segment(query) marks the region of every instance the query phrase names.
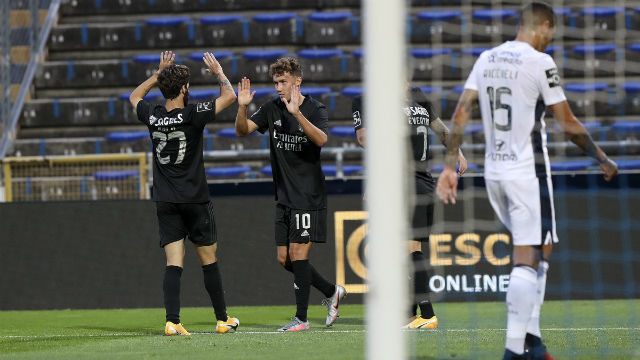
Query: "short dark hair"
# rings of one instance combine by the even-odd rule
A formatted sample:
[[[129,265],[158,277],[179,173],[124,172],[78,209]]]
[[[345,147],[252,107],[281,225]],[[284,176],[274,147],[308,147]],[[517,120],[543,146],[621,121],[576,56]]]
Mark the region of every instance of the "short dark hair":
[[[187,66],[172,64],[163,69],[158,76],[158,85],[165,99],[175,99],[180,93],[181,88],[190,82],[190,70]]]
[[[293,76],[302,77],[302,68],[297,58],[291,57],[284,57],[276,60],[276,62],[270,65],[269,72],[270,76],[283,75],[286,71]]]
[[[522,8],[519,15],[520,17],[519,26],[524,27],[537,26],[548,20],[551,27],[555,27],[557,17],[552,7],[546,3],[542,2],[532,2]]]

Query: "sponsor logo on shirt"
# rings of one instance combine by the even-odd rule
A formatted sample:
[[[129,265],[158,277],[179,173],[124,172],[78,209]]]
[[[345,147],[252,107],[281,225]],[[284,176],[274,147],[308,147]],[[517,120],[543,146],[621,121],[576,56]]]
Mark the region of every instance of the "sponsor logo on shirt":
[[[279,126],[281,127],[282,125],[281,119],[279,119],[275,121],[274,124],[274,125]]]
[[[295,151],[297,152],[302,151],[302,145],[309,142],[307,136],[303,135],[299,135],[283,133],[279,132],[275,129],[273,131],[273,138],[275,141],[275,145],[277,149],[281,149],[289,151]]]
[[[552,88],[556,86],[560,86],[560,76],[559,76],[557,68],[546,69],[545,71],[549,87]]]
[[[197,104],[197,109],[196,107],[197,112],[201,112],[210,111],[212,110],[212,102],[210,101],[206,102],[202,102]]]

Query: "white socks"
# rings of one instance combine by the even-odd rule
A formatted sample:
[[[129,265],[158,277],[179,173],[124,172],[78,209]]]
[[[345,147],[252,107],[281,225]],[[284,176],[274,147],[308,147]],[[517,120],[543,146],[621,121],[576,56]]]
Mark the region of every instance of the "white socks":
[[[538,288],[538,273],[533,268],[526,266],[517,266],[512,269],[509,285],[506,297],[508,315],[507,330],[506,349],[518,354],[523,354],[525,338],[527,331],[527,326],[532,315],[534,307],[538,302],[537,290]]]
[[[547,261],[541,260],[539,263],[537,274],[537,300],[538,300],[534,306],[530,319],[528,323],[526,332],[541,338],[541,333],[539,323],[541,306],[542,306],[544,300],[547,276],[547,272],[549,265]]]

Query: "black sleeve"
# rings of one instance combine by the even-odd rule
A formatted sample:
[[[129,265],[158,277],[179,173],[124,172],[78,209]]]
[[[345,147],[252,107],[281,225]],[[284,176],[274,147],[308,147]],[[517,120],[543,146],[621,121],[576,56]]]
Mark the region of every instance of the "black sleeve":
[[[321,104],[323,105],[318,106],[311,116],[312,116],[312,119],[308,119],[310,122],[321,130],[326,134],[328,134],[328,112],[325,105]]]
[[[362,121],[362,96],[355,96],[352,102],[352,116],[354,123],[354,128],[356,131],[362,128],[364,128],[364,125]]]
[[[150,103],[144,100],[142,100],[138,102],[136,110],[138,120],[146,125],[149,125],[150,105]]]
[[[195,110],[195,122],[203,129],[208,122],[212,122],[215,118],[215,100],[210,100],[212,101],[200,102],[195,105],[196,109]]]
[[[265,103],[260,107],[251,115],[249,119],[253,121],[258,127],[258,131],[263,134],[269,129],[269,126],[266,113],[269,103]]]
[[[421,106],[425,108],[429,114],[429,119],[435,120],[433,119],[437,118],[433,112],[433,108],[431,103],[428,97],[420,88],[415,87],[411,89],[411,92],[413,100]]]

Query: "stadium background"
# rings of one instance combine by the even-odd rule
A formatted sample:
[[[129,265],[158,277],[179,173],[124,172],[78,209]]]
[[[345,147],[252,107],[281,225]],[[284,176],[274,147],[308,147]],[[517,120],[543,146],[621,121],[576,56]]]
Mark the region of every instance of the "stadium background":
[[[329,107],[330,137],[322,158],[330,189],[330,243],[314,247],[312,258],[319,269],[334,278],[344,271],[344,283],[362,287],[361,272],[335,242],[341,237],[344,248],[363,221],[346,224],[341,234],[335,233],[334,213],[362,210],[362,153],[356,142],[350,117],[351,97],[362,93],[361,8],[358,0],[141,0],[63,0],[55,13],[58,0],[8,0],[0,3],[1,81],[2,88],[0,156],[3,160],[0,214],[0,310],[161,307],[159,279],[163,261],[157,242],[155,210],[148,198],[151,180],[148,133],[137,123],[126,93],[156,70],[160,50],[175,50],[179,62],[192,68],[191,99],[196,101],[216,96],[218,87],[201,69],[202,51],[213,51],[232,83],[247,75],[257,87],[255,106],[274,97],[267,66],[280,55],[299,55],[304,67],[303,90],[324,102]],[[555,58],[570,105],[597,142],[617,161],[623,174],[611,184],[602,182],[594,164],[566,140],[554,121],[547,117],[561,244],[553,251],[547,299],[637,299],[640,294],[640,214],[636,205],[639,199],[640,67],[640,4],[636,1],[566,1],[551,1],[559,17],[558,32],[548,52]],[[272,201],[267,138],[259,135],[237,139],[232,129],[236,108],[235,104],[206,128],[205,153],[207,173],[221,235],[220,258],[229,305],[290,305],[289,274],[278,272],[273,249]],[[415,85],[423,88],[447,126],[468,71],[481,51],[514,37],[519,1],[459,1],[412,0],[407,18],[408,55]],[[505,233],[491,212],[482,185],[483,137],[477,113],[462,145],[472,167],[462,182],[462,206],[447,210],[438,204],[435,234],[451,234],[430,258],[436,276],[452,276],[453,286],[437,294],[438,301],[504,300],[504,292],[470,291],[456,290],[455,276],[472,281],[475,275],[508,275],[510,263],[494,265],[483,248],[489,235]],[[182,297],[186,306],[207,306],[193,254],[189,250]],[[433,172],[441,170],[443,146],[431,147]],[[505,244],[497,240],[493,254],[501,260],[508,256]],[[353,251],[364,262],[364,241]],[[348,302],[361,304],[363,297],[353,293]],[[154,90],[147,99],[160,102],[161,95]],[[456,243],[461,234],[477,234],[478,238],[468,236]]]

